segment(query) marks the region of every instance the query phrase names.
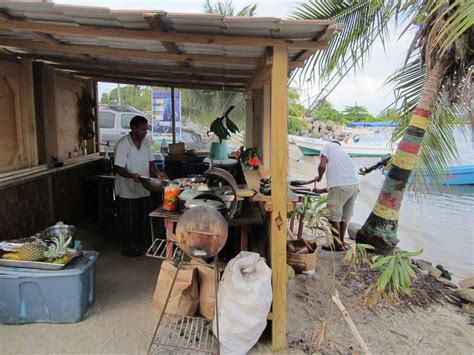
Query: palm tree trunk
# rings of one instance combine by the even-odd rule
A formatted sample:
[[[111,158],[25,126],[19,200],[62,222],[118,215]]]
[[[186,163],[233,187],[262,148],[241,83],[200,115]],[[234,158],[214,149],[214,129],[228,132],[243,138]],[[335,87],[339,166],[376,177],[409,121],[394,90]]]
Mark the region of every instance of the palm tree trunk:
[[[417,107],[414,112],[409,125],[397,149],[392,166],[388,173],[373,210],[364,224],[357,234],[356,241],[374,246],[377,252],[385,254],[392,252],[398,242],[397,232],[400,208],[405,190],[423,140],[426,126],[432,110],[444,74],[447,68],[447,62],[440,58],[428,73],[428,78]]]

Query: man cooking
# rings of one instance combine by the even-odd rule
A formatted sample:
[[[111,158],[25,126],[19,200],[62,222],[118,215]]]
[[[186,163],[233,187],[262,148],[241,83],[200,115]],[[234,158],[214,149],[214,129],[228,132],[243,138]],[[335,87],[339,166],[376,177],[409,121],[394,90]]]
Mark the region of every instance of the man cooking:
[[[332,141],[324,146],[321,151],[316,182],[320,182],[327,169],[327,189],[313,189],[318,193],[328,192],[327,205],[330,212],[330,221],[336,230],[333,234],[338,238],[335,238],[335,251],[344,251],[347,247],[344,238],[347,226],[352,216],[354,206],[359,190],[358,182],[354,165],[350,157],[342,148],[338,141]]]
[[[141,256],[147,245],[147,231],[149,230],[148,215],[152,207],[150,192],[144,188],[140,182],[140,176],[150,177],[150,170],[159,178],[167,179],[166,175],[160,172],[153,162],[153,157],[149,143],[145,138],[148,128],[148,122],[145,117],[137,115],[133,117],[130,123],[131,132],[119,140],[115,146],[114,151],[114,166],[116,174],[115,181],[115,189],[118,199],[120,218],[120,226],[122,237],[122,250],[121,255],[132,257],[136,257]]]

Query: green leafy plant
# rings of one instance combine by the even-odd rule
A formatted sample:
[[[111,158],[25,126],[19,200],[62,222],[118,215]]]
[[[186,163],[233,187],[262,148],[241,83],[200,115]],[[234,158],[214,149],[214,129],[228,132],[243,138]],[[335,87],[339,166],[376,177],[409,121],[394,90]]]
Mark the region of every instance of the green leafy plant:
[[[368,256],[368,250],[374,250],[373,246],[365,244],[352,243],[350,247],[347,251],[345,256],[345,260],[349,262],[349,272],[357,272],[360,266],[365,265],[370,266],[371,262]]]
[[[293,210],[289,212],[288,217],[290,217],[295,214],[302,215],[304,219],[307,228],[311,230],[315,237],[318,233],[318,232],[323,234],[328,238],[332,238],[332,231],[335,229],[329,221],[329,211],[326,205],[327,197],[323,196],[317,197],[305,196],[297,207]]]
[[[241,146],[238,152],[238,156],[241,162],[245,168],[249,168],[258,167],[261,163],[261,153],[260,149],[255,147],[251,148],[246,148],[243,146]]]
[[[368,291],[368,297],[365,304],[370,307],[374,306],[379,303],[381,296],[388,302],[386,303],[393,305],[400,295],[400,293],[407,295],[411,295],[412,284],[412,280],[417,276],[411,267],[409,262],[410,258],[422,254],[423,250],[421,249],[416,252],[397,252],[393,255],[384,256],[378,255],[373,258],[372,270],[382,272],[375,285],[371,286]]]

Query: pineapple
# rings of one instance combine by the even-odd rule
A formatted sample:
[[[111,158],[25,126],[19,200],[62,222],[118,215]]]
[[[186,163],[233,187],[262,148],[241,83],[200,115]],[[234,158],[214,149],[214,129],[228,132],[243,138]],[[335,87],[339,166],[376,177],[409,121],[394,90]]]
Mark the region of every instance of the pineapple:
[[[54,262],[57,259],[59,259],[65,256],[67,249],[67,247],[70,243],[72,239],[71,235],[67,240],[61,233],[59,236],[52,239],[52,244],[49,245],[47,250],[44,253],[44,257]]]
[[[21,260],[28,261],[39,261],[45,258],[44,254],[47,249],[46,247],[40,244],[32,243],[26,243],[19,249],[18,254]]]

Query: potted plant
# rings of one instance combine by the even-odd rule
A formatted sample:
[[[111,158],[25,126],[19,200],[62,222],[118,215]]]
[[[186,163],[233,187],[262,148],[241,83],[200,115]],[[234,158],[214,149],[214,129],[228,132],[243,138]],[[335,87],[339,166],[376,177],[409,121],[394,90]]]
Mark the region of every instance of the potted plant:
[[[245,171],[246,170],[257,170],[261,163],[261,154],[260,149],[255,147],[247,148],[246,148],[242,146],[238,152],[237,151],[237,156],[238,156]]]
[[[231,133],[236,133],[240,131],[237,126],[228,116],[235,106],[230,106],[223,116],[217,118],[211,123],[210,128],[208,135],[212,132],[219,140],[219,142],[212,142],[211,144],[210,155],[211,159],[224,160],[228,158],[226,140],[231,137]]]

